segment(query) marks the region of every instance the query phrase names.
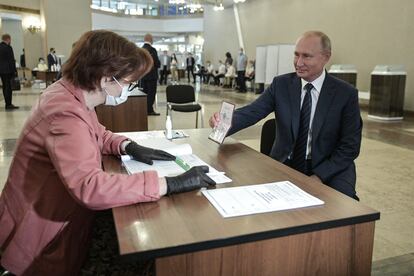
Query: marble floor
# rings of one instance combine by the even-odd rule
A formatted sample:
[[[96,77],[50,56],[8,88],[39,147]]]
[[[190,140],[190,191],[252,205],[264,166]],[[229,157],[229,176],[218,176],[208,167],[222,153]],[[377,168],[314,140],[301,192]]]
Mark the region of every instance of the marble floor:
[[[414,115],[407,115],[403,121],[388,123],[367,120],[366,103],[361,102],[364,125],[361,153],[357,161],[357,191],[362,203],[371,207],[381,212],[381,219],[376,223],[372,275],[414,275],[414,182],[414,168],[411,163],[414,159]],[[21,106],[19,110],[11,111],[5,111],[3,97],[0,101],[0,191],[4,184],[12,157],[16,140],[26,119],[29,115],[31,107],[42,91],[24,87],[23,90],[14,93],[13,104]],[[253,93],[240,94],[228,89],[223,89],[213,86],[201,85],[197,83],[196,87],[198,101],[204,105],[204,127],[208,127],[207,123],[210,115],[218,110],[223,100],[230,101],[240,107],[253,101],[257,96]],[[149,130],[163,129],[165,125],[165,111],[166,107],[165,92],[165,86],[160,86],[158,90],[156,106],[156,111],[161,112],[161,116],[149,116],[148,121]],[[261,126],[265,120],[232,136],[258,151]],[[173,125],[175,129],[186,129],[195,127],[195,113],[173,113]]]

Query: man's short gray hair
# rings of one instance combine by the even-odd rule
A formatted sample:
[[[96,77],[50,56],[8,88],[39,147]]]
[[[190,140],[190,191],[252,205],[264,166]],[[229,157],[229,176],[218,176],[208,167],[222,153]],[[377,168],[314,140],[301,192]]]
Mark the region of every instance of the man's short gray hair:
[[[324,33],[320,31],[307,31],[301,36],[304,37],[316,36],[320,38],[322,51],[326,53],[331,53],[331,42],[329,37]]]

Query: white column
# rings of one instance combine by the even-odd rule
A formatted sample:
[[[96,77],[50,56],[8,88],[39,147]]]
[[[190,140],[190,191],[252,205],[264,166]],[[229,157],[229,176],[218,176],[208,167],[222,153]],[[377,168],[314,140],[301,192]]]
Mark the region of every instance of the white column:
[[[237,4],[233,4],[234,15],[235,19],[237,33],[239,44],[240,47],[244,49],[245,47],[244,48],[243,36],[242,32],[241,27],[238,10]]]

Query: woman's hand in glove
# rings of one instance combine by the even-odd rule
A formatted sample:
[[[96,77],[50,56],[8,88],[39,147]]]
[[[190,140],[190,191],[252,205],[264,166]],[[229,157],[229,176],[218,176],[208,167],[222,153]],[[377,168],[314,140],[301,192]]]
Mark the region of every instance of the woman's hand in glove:
[[[139,145],[135,142],[130,142],[125,148],[125,152],[136,160],[147,164],[152,165],[153,164],[153,160],[157,160],[172,161],[176,159],[176,157],[164,151],[151,148],[144,147]]]
[[[166,177],[167,187],[167,193],[168,195],[176,193],[186,192],[190,191],[204,187],[214,186],[217,184],[205,174],[209,171],[209,166],[196,166],[182,174],[174,177]]]

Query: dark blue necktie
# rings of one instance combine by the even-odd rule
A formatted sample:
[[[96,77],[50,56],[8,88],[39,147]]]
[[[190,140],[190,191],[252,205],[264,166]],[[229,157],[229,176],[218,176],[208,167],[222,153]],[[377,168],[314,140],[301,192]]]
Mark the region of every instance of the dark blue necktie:
[[[310,123],[311,111],[312,106],[311,91],[314,86],[310,83],[305,84],[305,90],[306,90],[304,99],[302,105],[300,116],[300,121],[299,130],[298,134],[293,153],[292,163],[292,167],[297,170],[303,173],[306,173],[306,153],[308,136]]]

